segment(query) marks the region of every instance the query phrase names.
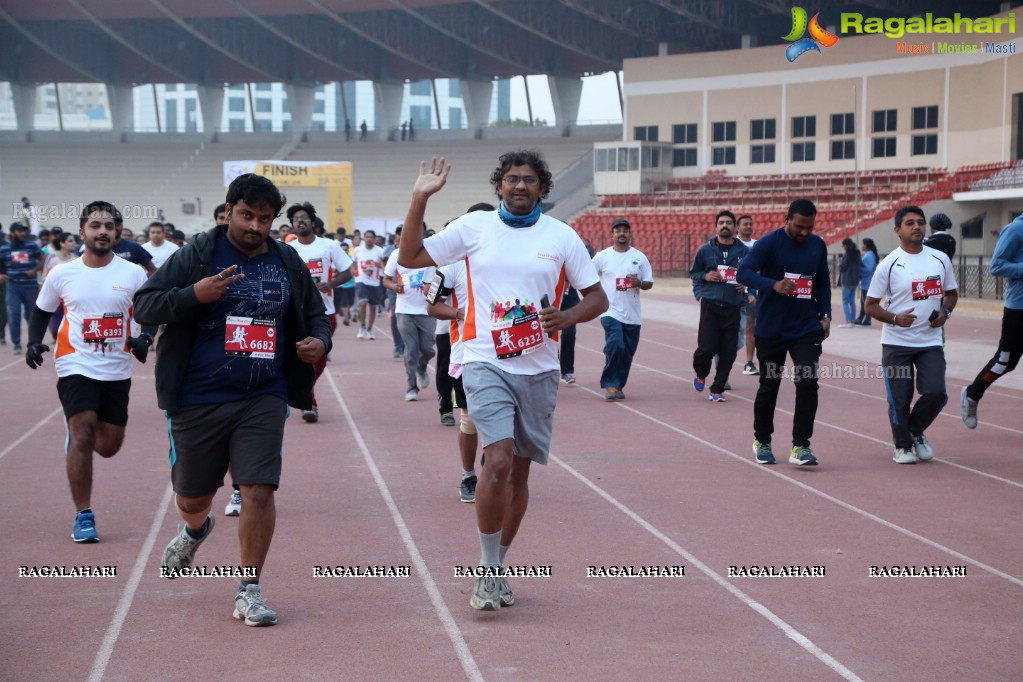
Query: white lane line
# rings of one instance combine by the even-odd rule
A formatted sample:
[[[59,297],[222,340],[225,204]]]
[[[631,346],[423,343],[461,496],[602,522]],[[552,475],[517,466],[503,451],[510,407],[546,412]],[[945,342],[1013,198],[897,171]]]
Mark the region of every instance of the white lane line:
[[[38,430],[48,421],[61,412],[63,408],[57,408],[41,420],[35,425],[7,447],[0,451],[0,459],[13,450]]]
[[[945,465],[998,481],[1011,486],[1023,489],[1023,483],[1004,478],[978,469],[937,457],[932,462]],[[883,445],[892,448],[891,441],[876,438],[817,418],[815,423],[838,431]],[[667,376],[675,380],[685,382],[686,380],[671,373],[634,362],[633,367],[644,369],[651,372]],[[877,396],[873,396],[848,389],[830,385],[825,383],[820,385],[826,386],[877,400],[886,400]],[[688,349],[661,342],[650,340],[649,343],[684,352],[692,352]],[[729,399],[738,399],[752,404],[755,400],[732,392]],[[603,355],[603,351],[577,344],[577,346],[592,353]],[[778,407],[775,411],[783,414],[792,415],[791,411]],[[988,425],[1009,431],[1017,430],[993,424]],[[957,419],[955,415],[944,415]]]
[[[941,551],[1023,588],[1023,580],[995,568],[944,545],[880,517],[874,514],[784,474],[772,468],[756,464],[750,456],[740,455],[701,438],[680,428],[637,410],[619,401],[616,406],[655,423],[705,446],[789,483],[797,486],[811,493],[858,515]],[[598,397],[603,397],[601,393],[581,385],[581,389]]]
[[[0,372],[4,371],[13,366],[24,363],[25,361],[23,356],[21,356],[9,363],[0,367]],[[6,304],[4,301],[3,303],[5,306]]]
[[[575,469],[552,453],[551,459],[617,509],[682,557],[688,564],[693,565],[705,575],[767,620],[806,651],[847,680],[861,680],[858,676],[814,643],[794,627],[731,583],[674,541],[638,514],[580,473]]]
[[[135,564],[97,653],[88,678],[88,682],[100,682],[103,678],[128,613],[140,583],[148,559],[152,551],[158,533],[164,521],[172,496],[172,487],[168,484],[148,534],[137,556]]]
[[[392,519],[427,592],[437,615],[454,647],[457,656],[468,679],[481,682],[484,678],[453,616],[447,607],[422,555],[419,550],[404,519],[387,486],[335,381],[331,372],[324,372],[326,377],[343,412],[348,425],[390,513]]]

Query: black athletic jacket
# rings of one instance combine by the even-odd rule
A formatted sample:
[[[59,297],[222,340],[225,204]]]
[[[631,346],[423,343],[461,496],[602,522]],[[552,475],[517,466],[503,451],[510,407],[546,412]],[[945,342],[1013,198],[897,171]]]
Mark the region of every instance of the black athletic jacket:
[[[227,225],[220,225],[197,236],[194,242],[175,252],[134,296],[134,318],[142,325],[167,325],[157,347],[156,386],[159,408],[167,410],[176,410],[179,391],[187,369],[201,305],[195,296],[193,286],[197,281],[216,273],[208,272],[216,238],[227,231]],[[322,340],[328,353],[331,349],[331,335],[323,301],[311,278],[307,267],[294,248],[268,238],[268,247],[278,253],[288,273],[291,296],[284,318],[285,372],[289,405],[305,410],[312,408],[312,390],[315,379],[314,366],[299,360],[294,343],[309,336]]]

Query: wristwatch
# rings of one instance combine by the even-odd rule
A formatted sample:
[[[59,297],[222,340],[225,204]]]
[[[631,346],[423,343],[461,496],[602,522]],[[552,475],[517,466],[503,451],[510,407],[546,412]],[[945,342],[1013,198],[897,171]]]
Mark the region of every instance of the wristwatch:
[[[831,315],[826,313],[825,314],[821,314],[819,317],[820,320],[829,320],[831,319]]]
[[[942,307],[942,310],[945,315],[946,319],[950,319],[951,316],[953,311],[950,308]]]

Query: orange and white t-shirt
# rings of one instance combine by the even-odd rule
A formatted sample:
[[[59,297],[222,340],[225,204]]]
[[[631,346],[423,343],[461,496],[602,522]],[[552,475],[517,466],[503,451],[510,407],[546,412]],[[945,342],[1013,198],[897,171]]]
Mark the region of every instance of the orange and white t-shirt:
[[[566,280],[579,289],[590,287],[600,281],[580,236],[565,223],[544,215],[531,227],[513,228],[503,223],[496,212],[477,211],[460,217],[441,232],[424,241],[425,249],[439,266],[466,259],[467,309],[463,333],[465,364],[478,361],[488,362],[511,374],[532,375],[560,369],[557,351],[557,335],[551,338],[544,334],[537,314],[546,295],[552,307],[560,307]]]
[[[452,290],[447,302],[451,307],[463,311],[463,315],[467,314],[467,307],[468,289],[466,275],[466,263],[464,259],[437,269],[444,274],[444,287]],[[464,354],[463,349],[464,345],[462,340],[464,321],[455,320],[438,321],[443,323],[449,327],[443,333],[450,333],[450,366],[463,365]],[[442,333],[438,327],[438,334]]]
[[[329,282],[340,272],[351,268],[353,261],[341,248],[337,241],[320,237],[316,237],[312,243],[304,244],[298,239],[292,241],[288,244],[295,249],[307,266],[314,283]],[[333,291],[321,292],[319,292],[324,302],[327,316],[335,314],[335,307],[333,299]]]
[[[35,303],[41,310],[53,313],[62,305],[65,313],[58,332],[54,361],[58,376],[80,375],[102,381],[116,381],[130,378],[133,358],[127,348],[132,318],[134,293],[146,283],[147,275],[141,267],[115,256],[105,267],[97,268],[87,266],[83,257],[67,263],[49,273]]]

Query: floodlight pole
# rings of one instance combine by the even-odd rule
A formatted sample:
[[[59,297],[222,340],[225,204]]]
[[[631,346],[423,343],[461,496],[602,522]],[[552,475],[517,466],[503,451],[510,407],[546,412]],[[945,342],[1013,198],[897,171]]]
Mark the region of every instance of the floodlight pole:
[[[860,173],[858,160],[859,156],[858,148],[860,145],[855,144],[855,136],[854,139],[854,223],[855,241],[859,247],[859,215],[860,193]],[[861,125],[866,124],[862,116],[856,115],[857,111],[857,86],[853,85],[853,100],[854,122],[858,117],[861,121]]]

